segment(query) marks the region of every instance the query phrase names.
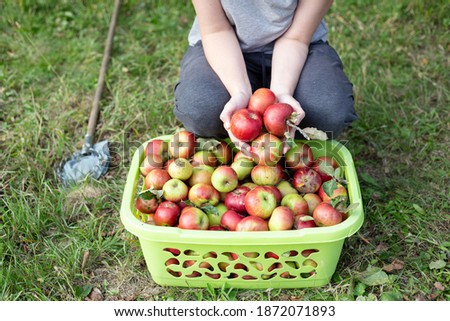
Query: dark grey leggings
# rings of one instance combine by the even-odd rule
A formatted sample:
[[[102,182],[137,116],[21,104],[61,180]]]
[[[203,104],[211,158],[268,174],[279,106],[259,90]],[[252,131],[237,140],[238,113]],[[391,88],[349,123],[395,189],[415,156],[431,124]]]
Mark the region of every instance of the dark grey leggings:
[[[304,110],[306,115],[299,127],[314,127],[327,132],[330,138],[336,138],[342,131],[346,127],[357,118],[354,108],[352,85],[344,73],[342,62],[333,48],[327,43],[319,42],[310,45],[308,57],[303,69],[294,95]],[[224,137],[226,132],[219,117],[224,105],[228,102],[230,96],[218,77],[207,62],[201,42],[194,46],[189,46],[181,63],[180,79],[175,88],[175,103],[174,114],[187,130],[191,131],[200,136],[209,137]],[[272,55],[261,53],[245,53],[244,57],[246,62],[247,70],[253,91],[259,88],[270,86]]]

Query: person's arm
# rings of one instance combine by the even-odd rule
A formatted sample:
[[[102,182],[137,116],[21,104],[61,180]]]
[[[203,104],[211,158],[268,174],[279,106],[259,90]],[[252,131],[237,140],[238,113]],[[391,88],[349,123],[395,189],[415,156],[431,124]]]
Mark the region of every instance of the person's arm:
[[[230,133],[229,128],[229,124],[232,114],[238,110],[247,107],[248,101],[252,93],[250,82],[248,77],[242,52],[234,30],[228,20],[219,0],[192,0],[199,24],[202,41],[203,46],[207,60],[226,88],[232,99],[226,105],[220,117],[224,124],[225,129]],[[239,142],[231,137],[233,141]]]
[[[295,110],[299,113],[296,123],[298,125],[305,115],[305,114],[299,103],[292,97],[297,86],[300,74],[307,58],[310,41],[315,31],[334,0],[300,0],[295,12],[292,23],[288,30],[275,42],[272,60],[272,73],[270,89],[275,93],[279,101],[291,104]],[[294,131],[290,132],[293,138]]]

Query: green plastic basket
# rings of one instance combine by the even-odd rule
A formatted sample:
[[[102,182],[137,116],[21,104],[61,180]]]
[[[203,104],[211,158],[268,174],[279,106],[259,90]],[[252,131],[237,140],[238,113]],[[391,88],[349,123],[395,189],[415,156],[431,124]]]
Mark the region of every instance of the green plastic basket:
[[[239,232],[184,230],[174,227],[162,227],[147,224],[139,220],[134,205],[136,193],[140,188],[140,177],[139,166],[144,157],[146,141],[134,154],[124,190],[121,208],[121,220],[127,230],[138,237],[146,263],[153,279],[158,285],[193,287],[205,287],[209,285],[215,287],[227,286],[235,288],[298,288],[323,286],[329,283],[338,263],[345,239],[358,231],[364,220],[362,201],[357,176],[351,155],[347,148],[338,141],[303,141],[311,146],[315,157],[327,155],[334,157],[344,171],[344,176],[348,182],[349,202],[361,204],[349,212],[349,217],[343,222],[335,226],[285,231],[251,232]],[[168,140],[168,136],[157,137]]]

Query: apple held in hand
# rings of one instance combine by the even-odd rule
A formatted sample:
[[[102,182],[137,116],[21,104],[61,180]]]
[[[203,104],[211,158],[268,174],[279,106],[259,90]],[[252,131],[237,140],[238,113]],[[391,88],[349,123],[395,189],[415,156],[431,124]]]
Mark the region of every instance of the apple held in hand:
[[[182,229],[201,230],[207,230],[209,226],[209,221],[207,215],[200,209],[195,207],[187,206],[181,212],[179,219],[178,227]]]
[[[294,222],[294,215],[290,208],[286,206],[279,206],[274,209],[268,223],[269,230],[273,231],[290,230],[292,229]]]
[[[273,211],[277,206],[277,201],[275,196],[273,192],[269,188],[262,186],[258,186],[248,192],[245,198],[245,206],[246,210],[249,215],[257,216],[265,219],[269,218]]]
[[[294,117],[295,117],[294,110],[291,105],[284,103],[276,103],[267,107],[266,111],[264,113],[263,117],[263,121],[264,125],[268,132],[278,137],[284,137],[284,134],[289,131],[290,128],[287,122]]]
[[[278,164],[273,166],[263,165],[257,165],[252,169],[251,174],[251,178],[254,183],[261,186],[271,185],[272,186],[278,184],[281,180],[283,176],[283,168]]]
[[[211,177],[211,182],[215,189],[221,192],[229,192],[233,190],[237,187],[238,183],[238,178],[237,174],[234,169],[227,165],[221,165],[215,169]]]
[[[264,219],[256,216],[249,216],[244,218],[238,223],[236,227],[236,231],[242,232],[255,231],[269,231],[268,224]]]
[[[322,202],[314,209],[313,213],[313,217],[315,222],[317,226],[332,226],[338,224],[342,221],[342,214],[333,207],[328,203],[324,202]]]
[[[227,209],[236,211],[237,212],[241,214],[245,214],[246,213],[245,204],[245,198],[246,194],[250,191],[250,188],[245,186],[239,186],[232,191],[227,193],[225,197],[224,203]]]
[[[257,113],[244,108],[239,110],[233,114],[230,123],[230,129],[232,134],[238,139],[245,142],[249,142],[255,139],[261,133],[263,123],[261,115]]]
[[[200,183],[192,186],[189,190],[188,198],[195,206],[200,207],[207,204],[214,206],[218,204],[220,199],[220,194],[212,185]]]
[[[297,143],[297,145],[293,147],[286,153],[284,158],[285,160],[285,168],[291,170],[296,170],[300,168],[309,167],[314,164],[314,160],[312,150],[310,146],[304,143]]]
[[[251,142],[250,153],[255,163],[259,165],[265,165],[272,166],[279,162],[283,154],[283,145],[281,140],[276,136],[269,133],[266,133],[259,136]]]
[[[164,184],[163,189],[163,196],[166,200],[174,202],[179,202],[183,200],[186,200],[188,195],[188,188],[186,184],[182,181],[181,180],[172,178]]]
[[[310,168],[301,168],[296,170],[293,176],[292,182],[294,187],[301,193],[305,194],[308,193],[314,193],[318,191],[322,183],[320,175],[317,172]]]
[[[276,94],[275,96],[274,92],[267,88],[259,88],[254,92],[250,98],[248,105],[248,108],[250,111],[257,112],[261,115],[263,115],[267,108],[271,105],[276,103],[277,101]]]
[[[165,201],[161,203],[160,203],[156,211],[155,210],[154,220],[155,224],[159,226],[174,226],[177,224],[178,218],[180,214],[180,209],[178,205],[170,201]]]
[[[194,133],[187,131],[181,131],[174,134],[170,139],[168,145],[169,150],[169,154],[174,158],[183,158],[188,159],[194,154],[196,141]]]
[[[164,184],[171,178],[168,172],[164,169],[160,168],[155,168],[157,169],[154,169],[149,173],[145,176],[144,183],[146,189],[150,189],[161,190]]]

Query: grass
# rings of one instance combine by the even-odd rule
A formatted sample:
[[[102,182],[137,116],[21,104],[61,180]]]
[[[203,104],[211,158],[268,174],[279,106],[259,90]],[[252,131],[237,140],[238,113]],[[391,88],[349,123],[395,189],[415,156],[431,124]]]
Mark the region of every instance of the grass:
[[[0,65],[1,142],[2,147],[0,237],[0,300],[84,300],[94,287],[99,289],[103,300],[449,300],[450,219],[449,192],[449,104],[449,6],[446,1],[336,1],[327,18],[330,29],[330,41],[340,54],[354,87],[359,120],[340,138],[352,152],[359,175],[366,216],[365,224],[356,235],[346,240],[339,264],[331,283],[323,288],[280,290],[193,289],[162,287],[154,284],[147,270],[137,239],[124,229],[119,218],[119,206],[131,155],[140,143],[152,137],[172,133],[178,125],[172,114],[173,88],[177,80],[179,62],[185,49],[187,35],[194,11],[188,1],[123,1],[118,25],[97,134],[98,140],[109,139],[114,158],[110,169],[101,181],[82,184],[73,188],[62,188],[53,170],[64,158],[81,148],[100,66],[112,6],[109,1],[33,1],[1,2]]]

